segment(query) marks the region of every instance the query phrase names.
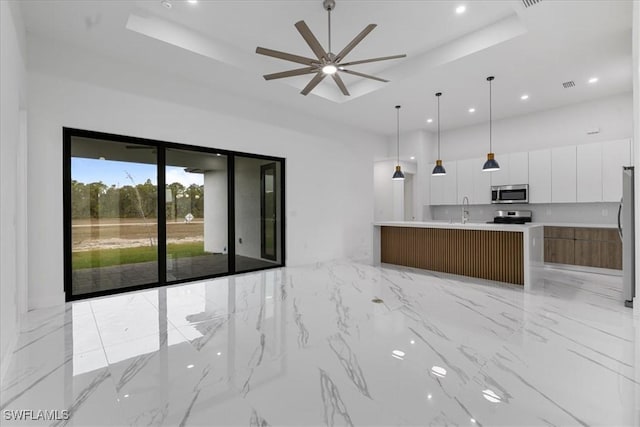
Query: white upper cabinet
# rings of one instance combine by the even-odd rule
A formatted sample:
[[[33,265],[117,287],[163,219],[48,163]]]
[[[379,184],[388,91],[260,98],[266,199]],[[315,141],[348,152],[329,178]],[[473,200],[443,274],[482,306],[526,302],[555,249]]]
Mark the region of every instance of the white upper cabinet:
[[[529,162],[528,164],[529,152],[521,152],[519,153],[509,153],[509,181],[508,185],[529,184]]]
[[[500,168],[498,171],[490,172],[484,172],[490,174],[491,178],[491,185],[511,185],[509,174],[510,167],[508,154],[503,154],[499,156],[496,154],[496,160],[500,166]],[[482,166],[486,160],[485,157],[479,167],[482,168]]]
[[[528,152],[520,152],[518,153],[514,153],[504,154],[496,158],[500,166],[500,170],[491,173],[491,185],[507,185],[528,184]]]
[[[430,187],[430,205],[439,205],[443,204],[444,180],[445,176],[437,176],[429,175]]]
[[[606,142],[602,144],[602,185],[603,201],[607,201],[614,202],[619,201],[622,196],[622,167],[632,165],[631,144],[629,139]]]
[[[576,155],[577,153],[577,202],[598,202],[602,201],[603,192],[602,179],[602,143],[591,143],[577,146]]]
[[[551,151],[551,162],[552,202],[557,203],[565,203],[576,202],[577,198],[576,193],[576,172],[577,168],[576,161],[576,145],[554,148]]]
[[[441,178],[443,184],[442,197],[442,204],[447,205],[453,205],[457,204],[457,162],[453,161],[443,164],[447,172],[446,176],[436,177],[431,178]]]
[[[473,170],[475,166],[478,170],[481,168],[476,165],[473,159],[468,159],[466,160],[460,160],[456,162],[457,176],[457,203],[462,204],[463,199],[466,195],[469,199],[470,203],[477,203],[474,199],[474,183]]]
[[[529,203],[551,203],[551,150],[549,149],[530,151],[528,156],[529,194]]]
[[[481,157],[482,158],[471,159],[472,166],[473,196],[471,199],[472,204],[491,204],[491,173],[482,171],[482,166],[487,158]]]

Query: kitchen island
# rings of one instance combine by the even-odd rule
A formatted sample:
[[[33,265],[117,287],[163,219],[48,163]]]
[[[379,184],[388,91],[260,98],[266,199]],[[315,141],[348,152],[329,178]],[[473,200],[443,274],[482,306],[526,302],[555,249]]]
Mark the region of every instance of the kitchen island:
[[[374,222],[373,254],[375,263],[386,263],[521,285],[527,290],[532,289],[544,262],[544,226],[537,224],[516,225],[506,224],[430,222],[401,221]]]

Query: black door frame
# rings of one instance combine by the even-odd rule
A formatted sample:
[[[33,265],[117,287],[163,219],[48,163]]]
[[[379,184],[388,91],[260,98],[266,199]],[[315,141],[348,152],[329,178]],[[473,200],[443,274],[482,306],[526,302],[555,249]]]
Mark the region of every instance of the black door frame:
[[[274,255],[271,256],[266,253],[266,214],[265,210],[266,190],[265,172],[273,169],[274,183],[274,202],[277,201],[277,184],[276,186],[277,167],[275,162],[267,164],[263,165],[262,164],[260,169],[261,183],[260,199],[261,225],[261,258],[277,261],[277,247],[278,243],[277,234],[277,221],[274,221],[273,225],[274,229],[273,243],[274,247]]]
[[[240,271],[244,273],[282,267],[286,266],[285,237],[285,158],[184,144],[73,128],[63,127],[63,258],[65,302],[140,290],[236,274],[235,253],[235,156],[266,160],[280,164],[280,213],[281,262],[270,266]],[[71,173],[71,137],[80,137],[132,144],[139,144],[154,146],[157,152],[158,224],[158,282],[76,295],[72,294],[72,262]],[[226,155],[227,157],[227,179],[228,189],[227,193],[228,209],[228,272],[171,281],[166,280],[166,213],[164,207],[166,203],[166,179],[165,168],[167,148]]]

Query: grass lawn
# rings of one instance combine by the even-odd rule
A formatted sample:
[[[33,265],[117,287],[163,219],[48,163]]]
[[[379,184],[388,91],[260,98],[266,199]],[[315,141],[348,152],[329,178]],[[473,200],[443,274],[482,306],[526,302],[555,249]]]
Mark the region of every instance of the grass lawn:
[[[154,261],[157,261],[157,247],[144,246],[146,247],[137,247],[117,249],[109,249],[74,252],[72,255],[72,268],[73,270],[121,265]],[[181,258],[206,255],[210,253],[204,251],[204,242],[188,242],[190,243],[172,244],[168,244],[167,249],[168,255],[175,258]]]

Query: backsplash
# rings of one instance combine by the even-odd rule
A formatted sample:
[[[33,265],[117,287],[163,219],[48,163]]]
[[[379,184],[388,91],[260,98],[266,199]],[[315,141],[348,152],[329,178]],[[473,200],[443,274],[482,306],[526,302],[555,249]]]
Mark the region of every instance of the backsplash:
[[[470,222],[484,222],[493,220],[495,210],[528,210],[532,211],[533,222],[552,223],[612,224],[617,224],[618,202],[599,202],[601,203],[531,204],[520,204],[472,205],[468,207]],[[460,222],[462,205],[448,205],[446,206],[425,206],[425,214],[431,213],[431,219],[426,214],[424,220],[451,221]]]

